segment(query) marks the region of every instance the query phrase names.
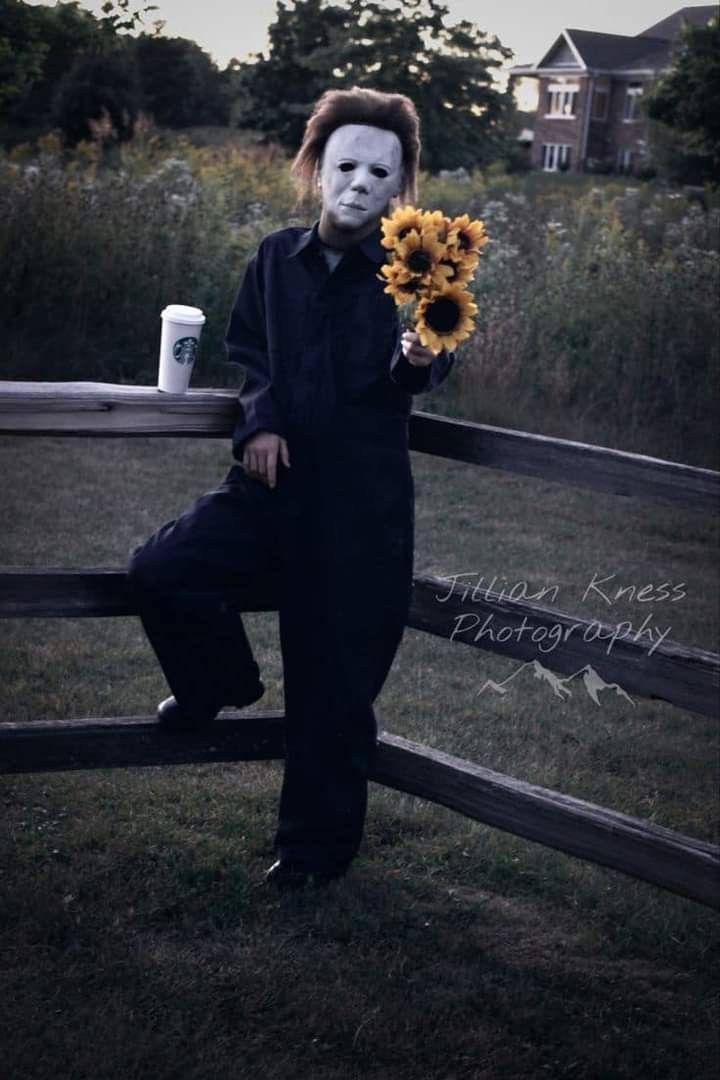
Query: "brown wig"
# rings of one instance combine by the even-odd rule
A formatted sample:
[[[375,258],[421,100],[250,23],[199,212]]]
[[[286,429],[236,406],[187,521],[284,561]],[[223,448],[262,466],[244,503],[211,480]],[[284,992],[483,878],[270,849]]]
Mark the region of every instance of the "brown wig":
[[[418,165],[420,151],[419,120],[414,104],[407,96],[397,93],[388,93],[366,88],[354,87],[349,90],[330,90],[323,93],[316,103],[306,125],[302,144],[291,166],[291,174],[302,197],[311,193],[319,173],[324,148],[332,132],[343,125],[352,124],[367,125],[394,132],[400,140],[403,157],[403,185],[399,195],[406,202],[414,203],[417,197],[416,190]]]

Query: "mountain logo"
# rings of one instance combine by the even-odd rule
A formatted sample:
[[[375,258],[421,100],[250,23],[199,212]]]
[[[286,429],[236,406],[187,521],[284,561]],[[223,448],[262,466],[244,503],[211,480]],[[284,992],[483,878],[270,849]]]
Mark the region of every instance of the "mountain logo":
[[[586,665],[567,677],[561,678],[534,659],[525,663],[512,674],[499,683],[488,679],[477,693],[480,694],[489,689],[503,696],[509,692],[508,684],[527,668],[531,669],[534,678],[545,681],[550,687],[556,697],[565,700],[573,695],[567,684],[580,675],[585,688],[590,698],[598,705],[602,704],[598,695],[600,690],[614,690],[616,694],[634,706],[635,702],[618,683],[608,683],[599,675],[591,665]]]

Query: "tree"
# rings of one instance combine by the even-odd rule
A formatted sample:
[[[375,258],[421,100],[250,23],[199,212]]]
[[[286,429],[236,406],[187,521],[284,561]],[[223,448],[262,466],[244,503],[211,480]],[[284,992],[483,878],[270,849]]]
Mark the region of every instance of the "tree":
[[[122,32],[136,30],[141,26],[145,15],[155,8],[145,3],[141,8],[131,7],[130,0],[106,0],[99,18],[79,6],[78,0],[59,3],[53,7],[43,5],[31,6],[19,0],[0,0],[0,104],[5,105],[5,119],[25,129],[46,126],[52,121],[53,105],[60,83],[79,62],[82,57],[106,55],[126,48],[128,43]],[[157,33],[163,24],[156,23],[155,28]]]
[[[151,114],[157,123],[171,127],[184,127],[197,124],[225,124],[228,120],[229,105],[223,90],[223,80],[219,71],[209,56],[193,41],[182,38],[165,38],[143,35],[137,39],[134,50],[143,96],[143,109]]]
[[[7,106],[4,119],[24,127],[34,127],[48,121],[54,91],[60,78],[67,72],[79,55],[91,49],[97,35],[96,21],[89,12],[82,11],[76,3],[62,4],[52,8],[45,6],[32,7],[18,0],[0,0],[3,31],[0,40],[0,54],[11,53],[12,68],[2,64],[2,95]]]
[[[233,96],[242,106],[237,119],[238,126],[250,128],[263,132],[287,148],[294,149],[300,144],[305,122],[313,103],[324,89],[344,84],[332,73],[332,66],[327,59],[329,53],[341,49],[339,42],[347,26],[347,12],[336,6],[328,6],[324,0],[299,0],[290,7],[278,0],[276,21],[268,28],[270,43],[268,58],[256,53],[255,62],[244,64],[231,60]]]
[[[270,46],[267,58],[260,54],[254,62],[236,67],[237,88],[245,103],[237,123],[265,132],[292,151],[300,145],[304,124],[315,100],[325,89],[364,86],[407,94],[415,103],[421,118],[423,134],[423,166],[430,170],[482,165],[494,157],[503,141],[504,121],[510,102],[493,84],[493,71],[513,54],[498,41],[467,21],[447,26],[448,8],[438,0],[398,0],[393,5],[372,0],[346,0],[345,4],[324,0],[297,0],[291,5],[278,2],[276,22],[269,28]]]
[[[720,165],[720,23],[716,17],[706,26],[685,25],[670,72],[661,79],[648,101],[648,114],[651,119],[659,122],[674,130],[679,138],[675,140],[659,137],[658,143],[673,145],[675,158],[680,151],[688,160],[685,167],[692,167],[696,172],[695,179],[716,179]]]
[[[140,8],[130,8],[131,0],[108,0],[100,7],[103,14],[98,20],[102,32],[108,35],[111,40],[121,31],[125,30],[130,31],[140,30],[144,22],[145,15],[158,9],[157,5],[145,4]],[[163,20],[156,20],[153,25],[155,34],[160,32],[165,24]]]
[[[0,108],[5,109],[24,95],[32,84],[41,76],[48,49],[47,43],[42,40],[39,30],[39,20],[27,6],[18,0],[0,0]]]
[[[140,88],[136,70],[129,53],[119,52],[84,56],[79,58],[58,86],[53,106],[52,118],[64,134],[67,143],[72,146],[83,140],[98,138],[106,151],[116,143],[129,140],[132,136],[140,105]]]

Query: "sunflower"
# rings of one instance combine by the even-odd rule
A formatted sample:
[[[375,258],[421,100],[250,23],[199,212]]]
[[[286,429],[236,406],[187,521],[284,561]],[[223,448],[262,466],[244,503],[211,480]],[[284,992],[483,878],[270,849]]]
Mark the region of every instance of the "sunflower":
[[[378,278],[386,284],[384,292],[392,296],[398,305],[404,304],[416,299],[424,285],[424,279],[420,276],[410,274],[403,265],[395,263],[382,266]]]
[[[452,226],[451,220],[440,211],[428,211],[423,214],[422,229],[422,234],[432,234],[439,243],[446,244],[448,241],[449,233]]]
[[[449,243],[447,246],[447,252],[445,258],[472,271],[476,269],[479,263],[481,252],[477,250],[467,250],[462,248],[455,243]]]
[[[430,277],[438,263],[445,254],[445,246],[437,241],[434,237],[434,232],[422,233],[412,230],[398,246],[395,251],[394,264],[402,266],[410,276],[419,276],[429,281]]]
[[[466,253],[478,252],[488,241],[483,222],[479,220],[471,220],[468,215],[464,214],[452,220],[448,236],[448,244]]]
[[[415,327],[424,346],[440,350],[444,347],[452,348],[471,334],[474,327],[472,317],[478,311],[467,288],[479,263],[481,250],[488,241],[482,221],[472,219],[466,214],[451,219],[439,210],[425,212],[409,205],[395,211],[391,218],[382,218],[383,234],[382,244],[388,251],[388,264],[380,268],[378,279],[384,283],[384,293],[392,296],[398,306],[415,305]]]
[[[423,212],[407,204],[403,209],[398,208],[390,218],[381,218],[383,235],[381,242],[382,246],[388,249],[396,248],[401,241],[414,229],[419,235],[422,229],[424,216]]]
[[[453,252],[449,250],[444,258],[440,260],[432,274],[432,287],[437,290],[446,284],[464,285],[472,280],[477,263],[477,257],[472,260],[464,258],[453,258]]]
[[[416,310],[416,330],[423,345],[437,352],[445,348],[452,350],[461,341],[468,337],[474,329],[474,323],[471,316],[477,313],[477,307],[468,291],[462,286],[454,284],[445,286],[430,296],[424,297],[418,302]]]

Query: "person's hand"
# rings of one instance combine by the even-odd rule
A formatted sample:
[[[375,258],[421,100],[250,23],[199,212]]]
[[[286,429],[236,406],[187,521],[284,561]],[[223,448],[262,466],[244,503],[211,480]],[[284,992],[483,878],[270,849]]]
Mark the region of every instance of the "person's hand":
[[[414,366],[418,366],[423,367],[431,364],[436,354],[431,350],[423,346],[420,342],[419,335],[413,331],[407,330],[403,332],[401,339],[401,345],[403,353],[410,363]]]
[[[290,463],[287,442],[283,437],[271,432],[259,431],[248,439],[243,448],[242,464],[247,475],[260,480],[271,488],[275,488],[277,480],[277,473],[278,455],[286,467],[290,468]]]

